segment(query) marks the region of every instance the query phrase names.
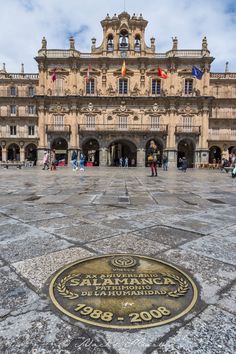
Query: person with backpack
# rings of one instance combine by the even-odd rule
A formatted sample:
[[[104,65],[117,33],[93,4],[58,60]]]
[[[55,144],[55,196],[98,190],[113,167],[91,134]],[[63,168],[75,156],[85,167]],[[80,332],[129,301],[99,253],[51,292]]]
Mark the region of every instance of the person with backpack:
[[[78,170],[78,166],[77,159],[78,155],[76,151],[74,150],[73,149],[71,160],[71,164],[73,168],[73,172],[74,171]]]
[[[147,154],[148,156],[148,162],[150,163],[151,173],[151,177],[157,176],[157,147],[154,141],[151,141],[150,144],[150,148],[149,146]]]

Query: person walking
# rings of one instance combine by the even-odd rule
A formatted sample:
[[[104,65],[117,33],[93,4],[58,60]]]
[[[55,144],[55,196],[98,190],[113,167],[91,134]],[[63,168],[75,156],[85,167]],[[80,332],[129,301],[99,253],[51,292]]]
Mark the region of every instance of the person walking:
[[[125,162],[124,167],[128,168],[128,157],[125,157]]]
[[[50,168],[51,172],[52,170],[56,170],[56,162],[57,164],[56,157],[56,153],[54,148],[52,151],[51,149],[50,156]]]
[[[186,171],[188,167],[188,162],[186,158],[184,157],[183,156],[182,163],[182,171],[185,172],[186,172]]]
[[[78,155],[77,153],[74,149],[72,153],[71,164],[73,168],[73,172],[74,171],[78,170],[78,163],[77,161]]]
[[[45,170],[46,167],[48,171],[49,167],[49,155],[47,151],[44,152],[43,163],[43,168],[41,169]]]
[[[82,152],[80,155],[80,171],[84,171],[85,169],[85,157]]]
[[[168,170],[168,159],[167,155],[164,155],[163,158],[163,170],[166,171]]]
[[[148,149],[148,162],[150,163],[151,173],[151,177],[157,176],[157,147],[154,141],[151,141],[150,143],[150,147]]]
[[[123,167],[123,157],[120,157],[119,162],[119,167]]]

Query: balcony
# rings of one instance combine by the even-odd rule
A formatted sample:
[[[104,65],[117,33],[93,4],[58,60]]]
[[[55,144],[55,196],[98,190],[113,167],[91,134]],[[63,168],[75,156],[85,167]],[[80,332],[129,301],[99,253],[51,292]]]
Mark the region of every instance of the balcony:
[[[70,135],[71,131],[71,126],[69,125],[63,125],[49,124],[51,125],[46,125],[46,133],[69,133]]]
[[[208,140],[217,141],[235,141],[236,139],[236,129],[209,129]]]
[[[35,129],[35,134],[31,135],[28,134],[28,130],[21,131],[17,131],[17,133],[15,134],[11,134],[10,131],[2,130],[0,128],[0,138],[7,139],[34,139],[38,138],[38,131],[39,130]]]
[[[176,136],[178,134],[187,134],[191,135],[189,134],[196,135],[201,135],[201,127],[199,126],[183,126],[177,125],[175,128],[175,132]]]
[[[122,131],[135,132],[153,132],[157,133],[168,134],[168,125],[158,125],[152,124],[154,125],[148,124],[87,124],[81,124],[77,127],[79,131],[95,131],[106,132],[113,131],[113,132],[117,131],[122,132]]]

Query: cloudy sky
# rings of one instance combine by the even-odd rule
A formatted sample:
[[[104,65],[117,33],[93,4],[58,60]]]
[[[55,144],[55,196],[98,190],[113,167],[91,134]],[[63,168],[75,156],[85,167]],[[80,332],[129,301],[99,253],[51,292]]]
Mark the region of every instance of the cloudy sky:
[[[102,38],[102,29],[99,22],[108,14],[118,14],[124,10],[124,0],[0,0],[0,65],[5,61],[7,72],[19,72],[21,62],[25,62],[25,72],[37,72],[37,67],[34,58],[41,45],[41,40],[44,35],[48,43],[48,48],[68,48],[68,38],[72,34],[76,37],[76,48],[84,52],[90,52],[91,38],[95,36],[99,45]],[[130,13],[142,14],[149,22],[146,32],[146,41],[148,45],[152,36],[156,37],[156,51],[163,52],[169,50],[172,44],[171,37],[178,36],[180,49],[200,49],[202,37],[207,36],[209,48],[216,59],[212,67],[212,71],[225,71],[225,61],[229,61],[229,70],[236,73],[236,0],[126,0],[126,11]]]

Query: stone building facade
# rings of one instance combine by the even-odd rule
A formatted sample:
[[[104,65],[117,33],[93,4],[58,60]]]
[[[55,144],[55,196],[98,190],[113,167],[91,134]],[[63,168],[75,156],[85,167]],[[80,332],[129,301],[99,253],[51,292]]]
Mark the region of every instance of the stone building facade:
[[[115,165],[120,157],[128,157],[130,166],[145,166],[147,162],[146,152],[151,140],[155,140],[161,157],[164,153],[168,155],[170,164],[176,166],[180,157],[186,156],[191,166],[205,165],[228,155],[236,149],[236,73],[230,73],[227,69],[221,73],[213,73],[209,70],[214,59],[211,55],[205,37],[199,50],[184,50],[178,48],[178,39],[174,37],[171,49],[165,53],[156,52],[155,38],[151,38],[149,47],[145,42],[145,29],[148,23],[142,16],[130,15],[124,12],[117,16],[107,16],[101,23],[103,30],[103,40],[101,45],[97,47],[95,38],[92,39],[91,53],[82,53],[77,49],[73,38],[69,38],[69,50],[48,49],[46,38],[42,39],[42,46],[35,59],[38,64],[38,74],[25,74],[22,66],[21,73],[13,74],[7,72],[5,66],[0,71],[0,157],[2,161],[17,159],[23,161],[27,159],[41,160],[45,149],[55,149],[57,158],[68,160],[73,149],[85,152],[88,161],[95,165],[105,166]],[[205,72],[201,81],[191,75],[193,65]],[[158,66],[166,71],[169,78],[163,79],[157,76]],[[126,66],[126,76],[121,76],[121,68],[124,61]]]

